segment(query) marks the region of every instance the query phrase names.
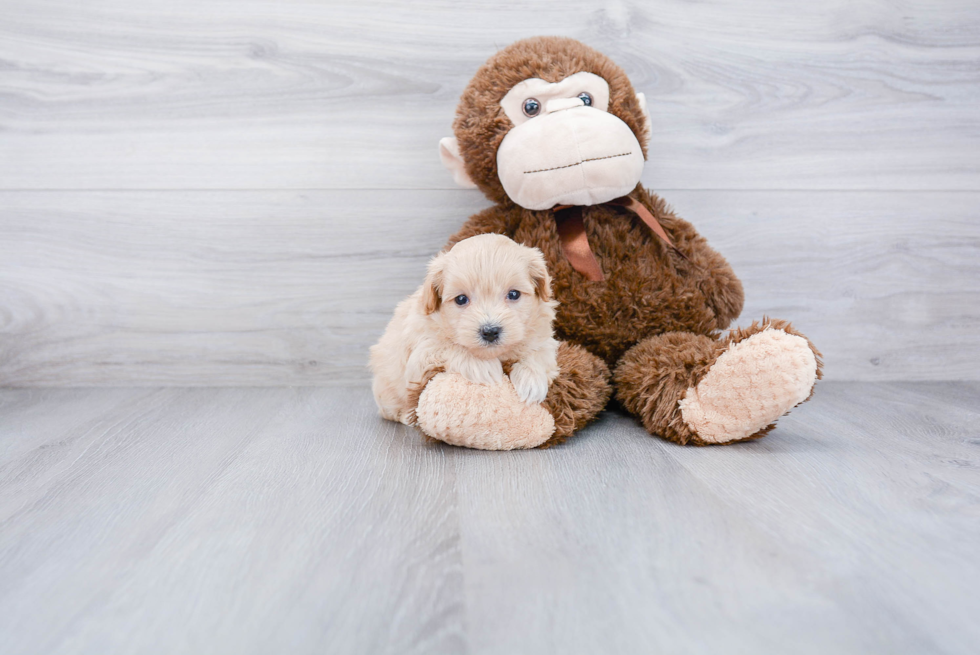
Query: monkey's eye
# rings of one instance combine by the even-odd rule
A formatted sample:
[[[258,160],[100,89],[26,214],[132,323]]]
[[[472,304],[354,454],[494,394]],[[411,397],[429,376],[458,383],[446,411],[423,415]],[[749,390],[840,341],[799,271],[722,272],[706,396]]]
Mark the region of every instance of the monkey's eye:
[[[533,98],[529,98],[524,101],[523,106],[523,113],[529,117],[533,117],[537,115],[540,111],[540,104],[538,100]]]
[[[583,102],[584,106],[590,107],[593,103],[593,99],[591,95],[586,92],[582,92],[577,97]]]
[[[466,295],[460,294],[454,298],[455,303],[459,306],[465,306],[470,301]]]
[[[517,290],[510,290],[507,295],[508,300],[516,300],[520,298],[521,294],[521,292]]]

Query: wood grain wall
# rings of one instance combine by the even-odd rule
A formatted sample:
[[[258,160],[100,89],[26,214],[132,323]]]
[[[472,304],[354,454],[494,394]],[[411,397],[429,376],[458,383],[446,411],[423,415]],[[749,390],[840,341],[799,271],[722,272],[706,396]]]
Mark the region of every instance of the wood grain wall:
[[[980,5],[975,1],[834,1],[796,5],[764,0],[735,3],[640,2],[370,2],[347,3],[196,0],[192,2],[4,0],[0,20],[0,385],[224,384],[343,384],[365,380],[366,348],[378,337],[396,301],[419,284],[425,261],[466,216],[487,204],[477,192],[456,190],[435,156],[438,138],[448,134],[456,100],[472,72],[498,47],[536,33],[574,36],[614,57],[649,100],[655,130],[643,182],[661,193],[729,258],[747,286],[745,323],[766,313],[795,321],[825,351],[830,379],[980,379],[980,41]]]

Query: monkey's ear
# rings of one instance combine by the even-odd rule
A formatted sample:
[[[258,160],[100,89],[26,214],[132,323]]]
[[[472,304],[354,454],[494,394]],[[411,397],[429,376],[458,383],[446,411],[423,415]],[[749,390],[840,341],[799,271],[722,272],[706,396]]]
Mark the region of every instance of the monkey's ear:
[[[465,188],[476,188],[477,185],[471,180],[465,169],[465,164],[460,154],[457,139],[454,137],[445,137],[440,140],[439,145],[439,154],[443,165],[453,176],[454,182],[458,185]]]
[[[547,301],[551,300],[551,279],[544,258],[539,249],[534,248],[534,255],[531,259],[529,266],[529,274],[537,294],[542,301]]]
[[[440,254],[431,260],[428,266],[428,271],[423,286],[420,301],[424,314],[429,315],[436,311],[440,308],[445,260],[445,254]]]
[[[643,124],[646,131],[646,145],[649,146],[650,141],[652,138],[652,122],[647,108],[645,96],[643,93],[637,93],[636,97],[639,103],[643,117]]]

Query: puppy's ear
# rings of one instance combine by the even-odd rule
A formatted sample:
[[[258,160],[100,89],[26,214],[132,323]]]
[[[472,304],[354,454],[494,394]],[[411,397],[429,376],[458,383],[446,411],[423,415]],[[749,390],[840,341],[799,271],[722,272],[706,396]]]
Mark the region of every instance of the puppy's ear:
[[[427,275],[423,284],[422,294],[420,300],[424,314],[428,315],[438,310],[441,304],[441,296],[442,292],[445,261],[446,255],[443,253],[432,259],[429,264]]]
[[[543,301],[547,301],[551,300],[551,280],[544,257],[539,249],[533,248],[533,253],[530,260],[529,267],[529,274],[538,296]]]

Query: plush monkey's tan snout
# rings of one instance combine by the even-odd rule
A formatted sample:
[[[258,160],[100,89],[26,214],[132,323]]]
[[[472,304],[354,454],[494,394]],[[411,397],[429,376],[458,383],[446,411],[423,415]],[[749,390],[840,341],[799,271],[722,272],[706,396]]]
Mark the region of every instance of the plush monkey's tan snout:
[[[548,101],[546,111],[556,104],[560,107],[514,127],[503,140],[497,152],[497,165],[500,182],[508,196],[517,204],[530,210],[544,210],[559,205],[590,205],[599,204],[627,194],[635,188],[643,172],[644,160],[640,143],[625,122],[611,114],[596,108],[582,106],[581,101],[575,98]],[[578,107],[566,107],[569,101],[578,102]]]

